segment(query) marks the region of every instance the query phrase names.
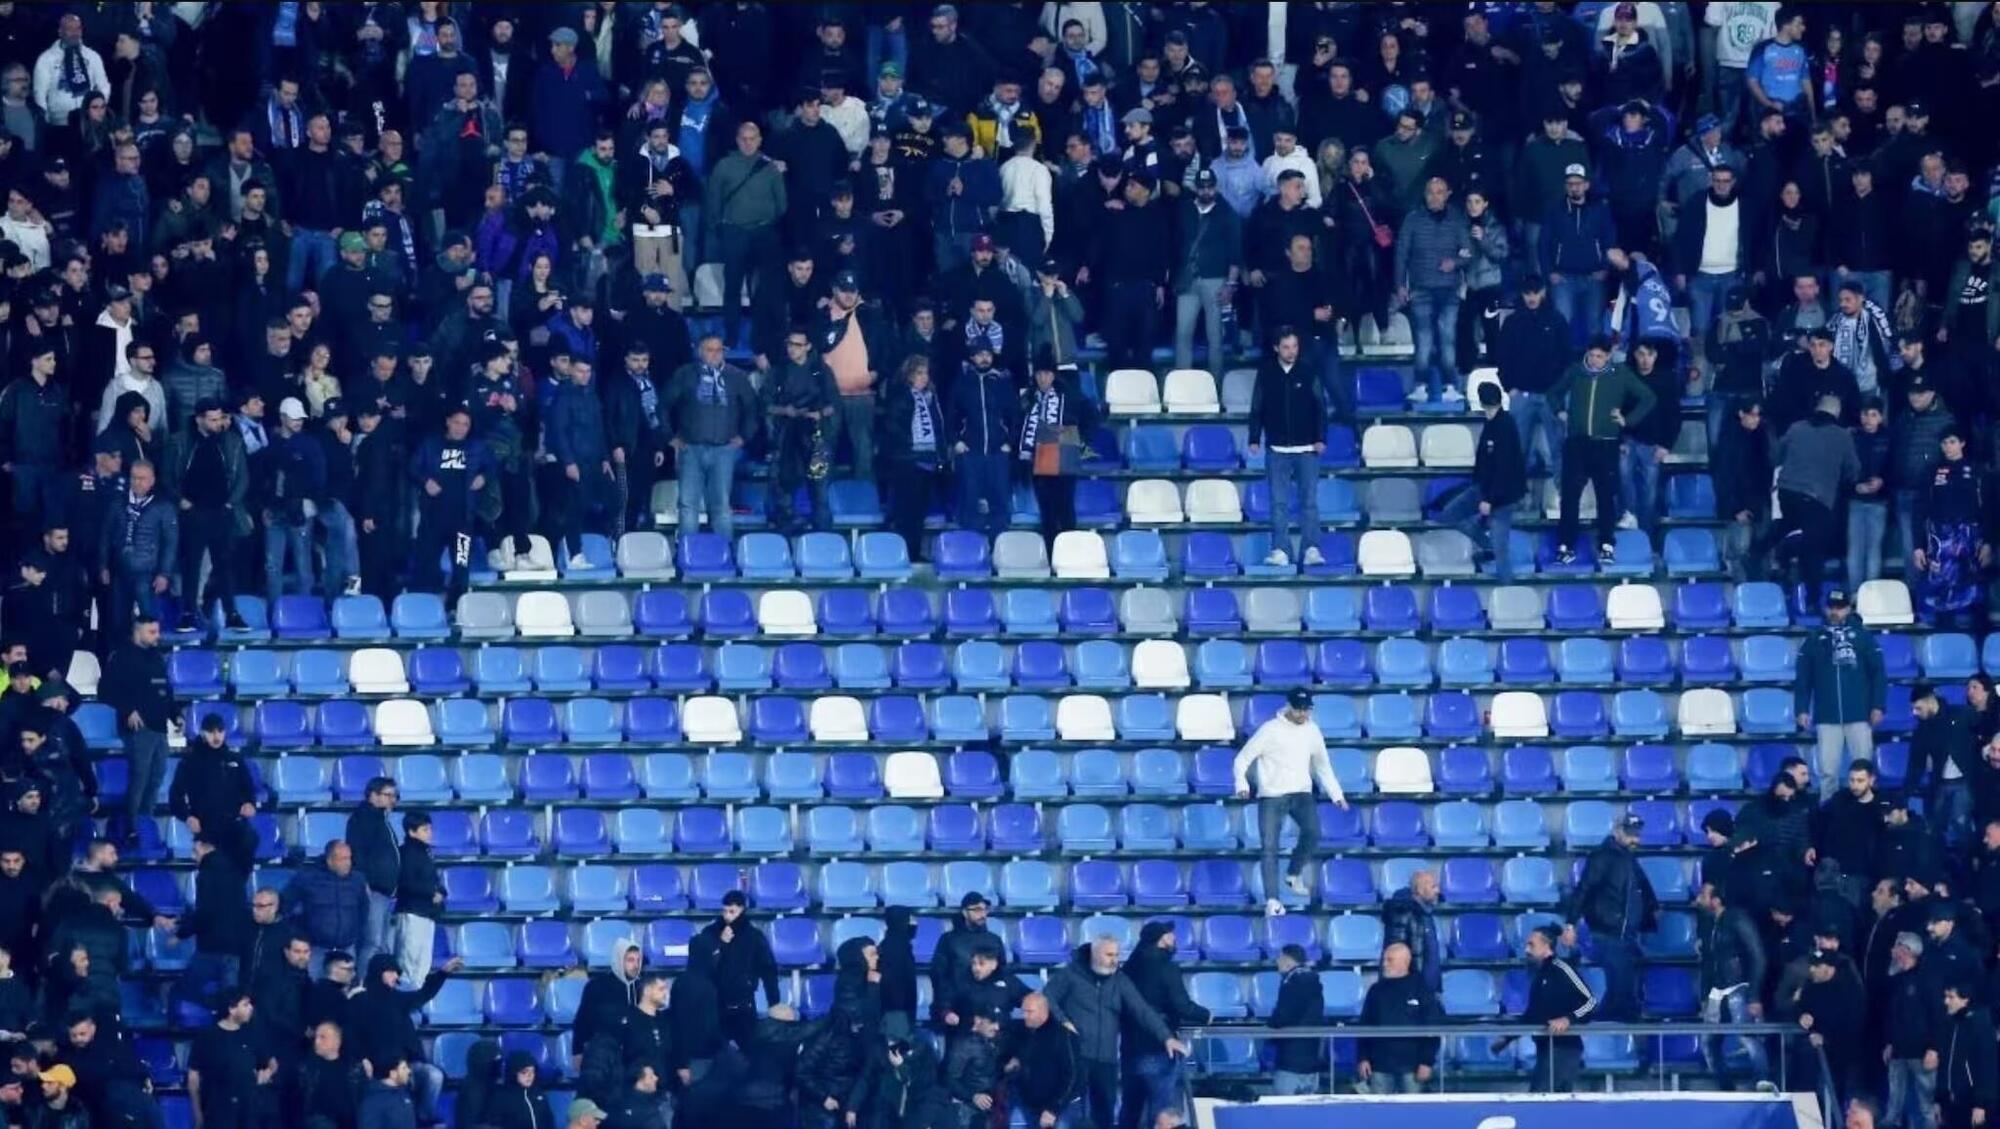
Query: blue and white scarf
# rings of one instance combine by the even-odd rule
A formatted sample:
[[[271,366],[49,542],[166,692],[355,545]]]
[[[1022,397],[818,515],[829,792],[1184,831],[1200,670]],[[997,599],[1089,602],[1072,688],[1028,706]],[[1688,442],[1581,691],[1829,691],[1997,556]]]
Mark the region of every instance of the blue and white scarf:
[[[913,393],[914,408],[911,421],[911,444],[913,452],[919,454],[934,454],[937,449],[937,406],[934,392],[927,390]]]
[[[695,396],[698,403],[720,406],[727,406],[729,402],[729,395],[722,369],[702,366],[695,391]]]

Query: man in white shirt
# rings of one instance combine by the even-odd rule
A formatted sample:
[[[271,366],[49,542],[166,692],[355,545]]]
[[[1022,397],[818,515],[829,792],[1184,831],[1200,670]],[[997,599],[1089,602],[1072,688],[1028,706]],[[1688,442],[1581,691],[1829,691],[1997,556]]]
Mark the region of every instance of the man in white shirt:
[[[1311,695],[1302,688],[1289,693],[1284,711],[1258,728],[1234,758],[1233,773],[1237,798],[1247,800],[1252,796],[1248,773],[1254,764],[1257,771],[1258,818],[1267,916],[1281,916],[1287,911],[1279,896],[1277,860],[1284,823],[1288,816],[1298,828],[1298,840],[1288,868],[1287,887],[1302,898],[1310,896],[1305,876],[1313,862],[1319,835],[1313,784],[1315,779],[1337,807],[1346,809],[1347,801],[1331,766],[1324,738],[1313,719]]]
[[[33,72],[33,94],[35,102],[42,108],[51,127],[69,125],[72,114],[79,110],[92,92],[110,96],[110,86],[101,55],[84,43],[82,20],[74,13],[64,15],[59,22],[58,40],[38,56]]]

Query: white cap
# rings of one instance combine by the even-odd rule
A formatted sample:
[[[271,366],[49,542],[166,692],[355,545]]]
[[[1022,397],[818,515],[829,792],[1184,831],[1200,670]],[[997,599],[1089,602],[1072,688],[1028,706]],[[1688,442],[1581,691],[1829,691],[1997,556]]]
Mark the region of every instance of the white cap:
[[[302,420],[307,418],[307,413],[301,402],[296,397],[287,397],[280,403],[279,412],[281,418]]]

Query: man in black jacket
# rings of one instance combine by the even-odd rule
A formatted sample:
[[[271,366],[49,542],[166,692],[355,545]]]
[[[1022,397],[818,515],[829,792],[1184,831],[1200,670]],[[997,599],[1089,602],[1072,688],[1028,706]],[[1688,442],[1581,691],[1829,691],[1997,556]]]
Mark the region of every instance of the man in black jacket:
[[[1363,1001],[1361,1020],[1363,1026],[1415,1026],[1442,1022],[1442,1012],[1436,994],[1422,977],[1413,974],[1411,948],[1403,942],[1391,942],[1383,948],[1379,978],[1369,989]],[[1437,1058],[1439,1040],[1435,1038],[1366,1039],[1359,1044],[1358,1077],[1367,1092],[1377,1094],[1419,1093],[1432,1078]],[[1322,1022],[1317,1011],[1309,1022]]]
[[[1054,1020],[1048,998],[1036,992],[1023,999],[1021,1027],[1009,1033],[1010,1080],[1009,1102],[1019,1108],[1030,1126],[1044,1126],[1063,1118],[1084,1087],[1076,1036],[1061,1023]]]
[[[1763,406],[1756,398],[1737,401],[1734,425],[1723,424],[1713,450],[1711,462],[1718,517],[1724,522],[1722,554],[1725,566],[1737,582],[1759,579],[1764,575],[1764,551],[1771,525],[1771,484],[1775,468],[1769,428],[1764,426]]]
[[[1300,358],[1321,383],[1324,407],[1329,418],[1352,425],[1355,421],[1351,383],[1343,378],[1338,349],[1339,321],[1335,303],[1339,288],[1328,262],[1320,257],[1310,232],[1293,232],[1276,253],[1277,262],[1268,273],[1263,273],[1259,317],[1274,336],[1282,326],[1290,326],[1300,334]],[[1286,174],[1296,177],[1296,169]]]
[[[1917,933],[1900,933],[1890,949],[1887,977],[1872,994],[1876,1041],[1883,1044],[1882,1057],[1887,1065],[1887,1095],[1884,1113],[1889,1124],[1923,1125],[1931,1118],[1928,1097],[1935,1083],[1940,1039],[1948,1030],[1941,988],[1917,969],[1924,945]]]
[[[1399,943],[1407,947],[1407,969],[1435,993],[1440,991],[1445,960],[1440,928],[1436,914],[1440,890],[1437,874],[1430,870],[1420,870],[1412,874],[1407,887],[1391,896],[1382,910],[1384,947]]]
[[[1935,1094],[1939,1125],[1944,1129],[1966,1129],[1989,1122],[2000,1094],[2000,1068],[1996,1068],[1994,1026],[1985,1009],[1972,1004],[1977,991],[1969,981],[1948,982],[1942,989],[1942,1003],[1949,1017],[1942,1035]]]
[[[1537,274],[1522,278],[1518,303],[1513,313],[1501,323],[1494,350],[1500,382],[1508,394],[1508,414],[1519,430],[1520,448],[1525,460],[1533,455],[1537,433],[1543,437],[1547,450],[1546,467],[1551,478],[1559,479],[1565,429],[1557,418],[1558,407],[1548,401],[1547,392],[1564,374],[1573,353],[1571,328],[1549,299],[1545,280]]]
[[[743,892],[732,890],[725,894],[719,916],[705,927],[698,936],[709,939],[717,954],[714,974],[722,1032],[742,1045],[752,1037],[756,1026],[755,992],[762,985],[768,1006],[780,1000],[776,961],[766,936],[746,918],[747,900]]]
[[[194,836],[193,855],[196,863],[195,900],[190,912],[178,921],[178,936],[195,939],[195,950],[187,965],[178,991],[181,996],[212,1009],[218,1005],[217,990],[240,983],[240,971],[252,924],[244,890],[248,875],[206,830]]]
[[[1696,922],[1696,943],[1703,1021],[1710,1023],[1739,1023],[1760,1021],[1763,1014],[1761,994],[1767,968],[1761,938],[1755,922],[1741,909],[1733,905],[1721,885],[1707,881],[1697,895],[1695,905],[1701,915]],[[1716,1037],[1702,1039],[1703,1056],[1725,1089],[1730,1088],[1729,1061],[1723,1050],[1724,1038]],[[1736,1041],[1750,1060],[1753,1079],[1761,1082],[1768,1077],[1768,1063],[1762,1038],[1736,1037]]]
[[[999,941],[999,937],[987,927],[988,901],[978,891],[969,891],[962,897],[960,911],[951,928],[938,941],[930,964],[933,993],[933,1019],[941,1021],[945,1010],[958,999],[965,985],[972,977],[971,961],[974,952],[990,941]]]
[[[1971,811],[1971,784],[1987,771],[1971,712],[1965,707],[1944,702],[1930,683],[1920,683],[1911,689],[1911,707],[1918,722],[1911,741],[1910,780],[1928,777],[1931,786],[1923,808],[1928,814]],[[1941,838],[1947,829],[1947,821],[1940,819],[1934,824]]]
[[[364,801],[348,816],[344,837],[352,851],[355,869],[365,878],[368,888],[368,914],[362,942],[354,956],[357,964],[366,969],[376,955],[390,952],[395,896],[400,870],[400,846],[388,820],[398,799],[398,786],[390,776],[372,778],[367,784]]]
[[[1170,1030],[1210,1023],[1212,1014],[1189,997],[1181,972],[1175,963],[1176,936],[1172,920],[1156,920],[1144,924],[1136,947],[1124,966],[1124,974]],[[1141,1122],[1150,1127],[1159,1111],[1177,1106],[1181,1084],[1181,1060],[1168,1053],[1162,1040],[1156,1039],[1146,1026],[1126,1017],[1121,1044],[1124,1066],[1119,1129],[1138,1129]]]
[[[1312,366],[1303,358],[1301,333],[1289,324],[1276,329],[1272,349],[1260,363],[1252,392],[1247,435],[1249,451],[1253,458],[1265,442],[1269,444],[1265,467],[1271,495],[1272,548],[1264,563],[1282,566],[1297,558],[1306,567],[1324,564],[1324,556],[1317,543],[1319,532],[1317,493],[1320,454],[1324,451],[1324,392]],[[1291,539],[1292,512],[1296,505],[1299,515],[1299,539],[1295,547]]]
[[[1881,797],[1875,792],[1876,774],[1874,762],[1861,757],[1849,763],[1845,790],[1836,794],[1819,809],[1815,822],[1813,840],[1819,866],[1838,864],[1841,894],[1858,908],[1874,878],[1874,867],[1883,825]]]
[[[204,835],[226,851],[238,869],[247,874],[253,867],[257,833],[248,821],[255,813],[256,788],[245,757],[228,747],[226,724],[221,716],[210,712],[201,719],[199,739],[193,742],[180,760],[169,792],[169,805],[174,817],[183,820],[191,834]]]
[[[1806,982],[1800,989],[1798,1023],[1808,1034],[1809,1043],[1824,1053],[1829,1083],[1842,1101],[1866,1081],[1862,1051],[1866,1033],[1867,1005],[1865,992],[1852,962],[1837,952],[1821,950],[1811,955]]]
[[[673,981],[670,998],[670,1020],[676,1061],[672,1064],[683,1088],[701,1082],[708,1074],[724,1042],[714,971],[718,955],[715,941],[705,934],[698,934],[689,942],[687,966]]]
[[[1268,1020],[1270,1028],[1315,1027],[1324,1023],[1324,988],[1317,975],[1310,966],[1306,950],[1298,944],[1286,944],[1275,961],[1279,982],[1278,996]],[[1316,1038],[1276,1039],[1274,1092],[1280,1096],[1319,1093],[1320,1075],[1325,1066],[1324,1041]]]
[[[399,988],[400,975],[394,955],[383,953],[371,959],[364,989],[352,998],[350,1012],[356,1057],[372,1065],[378,1074],[399,1061],[408,1061],[412,1074],[412,1092],[420,1124],[436,1123],[435,1104],[444,1082],[443,1072],[429,1060],[411,1016],[435,998],[449,977],[464,965],[457,956],[427,974],[416,991],[404,991]]]
[[[1486,420],[1479,433],[1471,483],[1445,503],[1438,520],[1455,526],[1476,544],[1481,554],[1493,560],[1497,578],[1504,584],[1512,579],[1511,529],[1515,510],[1527,491],[1527,473],[1520,432],[1501,403],[1503,396],[1500,385],[1487,381],[1478,388],[1479,407]]]
[[[1626,815],[1614,827],[1612,832],[1587,858],[1582,876],[1561,910],[1567,923],[1562,940],[1572,947],[1576,945],[1575,922],[1587,923],[1591,936],[1591,957],[1604,969],[1606,984],[1601,1015],[1612,1022],[1636,1022],[1639,1018],[1638,982],[1639,970],[1638,935],[1651,929],[1659,902],[1635,852],[1644,823],[1638,815]]]
[[[411,980],[427,972],[432,966],[436,930],[444,899],[439,873],[430,846],[434,834],[432,817],[427,811],[413,810],[403,814],[404,842],[401,849],[396,901],[397,960],[404,975]]]
[[[61,1019],[67,1037],[56,1053],[58,1062],[71,1068],[77,1079],[75,1094],[90,1111],[93,1126],[133,1129],[162,1124],[152,1096],[151,1079],[133,1049],[130,1035],[119,1025],[112,1023],[101,1024],[88,1012],[72,1012]]]
[[[625,346],[622,372],[606,372],[599,388],[603,398],[603,413],[614,471],[624,498],[618,531],[650,529],[654,523],[652,497],[654,484],[662,475],[670,438],[661,406],[665,381],[654,376],[654,361],[647,341],[634,336]]]
[[[1546,1027],[1548,1034],[1535,1037],[1537,1058],[1530,1089],[1534,1092],[1572,1093],[1582,1064],[1582,1040],[1570,1030],[1593,1014],[1599,1003],[1569,963],[1556,954],[1557,933],[1546,926],[1532,931],[1525,942],[1526,958],[1533,969],[1523,1023]],[[1502,1051],[1511,1040],[1504,1036],[1493,1043],[1494,1052]]]
[[[105,667],[98,694],[115,712],[128,767],[127,818],[124,841],[127,846],[137,845],[139,820],[150,817],[166,769],[168,720],[175,714],[164,654],[159,649],[160,629],[157,619],[142,615],[132,622],[129,642],[116,648]]]
[[[1154,201],[1155,180],[1143,174],[1126,178],[1120,209],[1108,208],[1098,216],[1097,246],[1093,264],[1079,272],[1080,284],[1096,279],[1104,288],[1103,332],[1107,343],[1107,364],[1113,368],[1149,368],[1156,314],[1164,305],[1172,245],[1167,207]]]

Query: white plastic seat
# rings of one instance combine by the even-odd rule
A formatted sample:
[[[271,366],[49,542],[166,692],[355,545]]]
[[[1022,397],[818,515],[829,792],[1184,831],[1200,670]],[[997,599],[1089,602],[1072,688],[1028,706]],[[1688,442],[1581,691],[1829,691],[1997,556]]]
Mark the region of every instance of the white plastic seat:
[[[456,626],[461,637],[467,640],[509,638],[515,634],[514,613],[505,596],[497,592],[473,591],[464,594],[460,599],[455,612]]]
[[[1370,530],[1363,533],[1357,548],[1357,558],[1361,573],[1366,576],[1397,577],[1415,576],[1416,570],[1414,548],[1407,534],[1399,530]]]
[[[688,742],[694,744],[736,744],[741,742],[742,736],[736,705],[732,699],[718,696],[696,696],[686,699],[682,711],[683,732]]]
[[[554,581],[558,577],[553,550],[547,539],[539,534],[529,534],[529,552],[517,558],[515,567],[505,570],[503,574],[504,579],[511,581]]]
[[[376,708],[374,724],[377,743],[385,746],[408,747],[430,746],[436,743],[430,711],[423,702],[409,698],[398,698],[382,702]]]
[[[760,631],[765,635],[782,636],[812,636],[818,633],[812,599],[805,592],[793,589],[780,589],[761,593],[757,611]]]
[[[1855,610],[1865,624],[1873,628],[1914,625],[1915,619],[1911,595],[1903,581],[1896,579],[1877,579],[1863,582],[1856,596]]]
[[[1474,369],[1467,377],[1466,397],[1469,410],[1476,413],[1480,411],[1479,388],[1485,384],[1492,384],[1497,387],[1501,386],[1497,367],[1488,367]],[[1502,387],[1501,406],[1504,410],[1509,407],[1511,398]]]
[[[1165,479],[1141,479],[1131,483],[1126,494],[1126,508],[1129,521],[1134,525],[1178,524],[1186,520],[1182,508],[1180,494],[1174,483]]]
[[[1139,690],[1183,690],[1191,686],[1191,675],[1185,651],[1177,641],[1159,639],[1146,639],[1136,644],[1130,657],[1134,684]]]
[[[95,654],[89,651],[80,649],[74,652],[64,679],[72,690],[86,698],[97,696],[101,679],[101,666]]]
[[[724,274],[719,262],[703,263],[694,273],[692,287],[695,306],[705,310],[720,309],[724,304]],[[741,304],[747,308],[750,304],[747,284],[741,297]]]
[[[1050,562],[1047,545],[1040,533],[1027,530],[1004,530],[993,542],[992,557],[997,577],[1004,580],[1013,579],[1035,580],[1048,578],[1050,574]],[[1068,534],[1059,534],[1058,545],[1061,537]],[[1089,534],[1093,539],[1097,539],[1095,534]]]
[[[1495,695],[1490,706],[1491,725],[1496,738],[1546,738],[1550,731],[1546,705],[1540,695],[1525,691],[1507,691]]]
[[[814,741],[830,743],[858,743],[867,741],[869,737],[864,709],[858,698],[842,695],[816,697],[812,702],[809,714],[809,725]]]
[[[1578,518],[1580,523],[1587,523],[1595,519],[1597,509],[1593,483],[1586,481],[1583,485],[1578,504]],[[1549,520],[1554,521],[1560,519],[1560,498],[1559,483],[1551,479],[1544,483],[1544,516]]]
[[[1178,629],[1178,623],[1172,598],[1163,590],[1155,588],[1132,588],[1125,591],[1120,598],[1120,621],[1127,634],[1172,636]]]
[[[656,525],[678,525],[678,481],[673,478],[655,483],[651,496],[650,503]]]
[[[1678,725],[1683,736],[1731,736],[1737,732],[1734,704],[1728,693],[1722,689],[1708,687],[1682,691],[1678,703]]]
[[[1476,440],[1470,428],[1461,424],[1431,424],[1424,429],[1420,442],[1422,463],[1425,467],[1461,469],[1474,467],[1476,453]]]
[[[1248,413],[1253,399],[1257,370],[1246,368],[1227,370],[1223,377],[1221,391],[1221,404],[1225,412],[1239,415]]]
[[[1377,755],[1373,773],[1377,791],[1386,794],[1411,795],[1425,795],[1433,792],[1434,786],[1431,764],[1423,749],[1411,746],[1400,746],[1382,749]]]
[[[1416,438],[1409,428],[1399,424],[1377,423],[1367,428],[1362,434],[1361,451],[1363,464],[1370,469],[1395,469],[1414,468],[1419,465],[1419,453]]]
[[[358,694],[402,694],[410,692],[402,654],[394,649],[377,647],[358,650],[351,656],[348,675],[353,691]]]
[[[1220,742],[1233,742],[1236,737],[1236,729],[1227,698],[1220,694],[1197,693],[1181,696],[1176,708],[1176,728],[1180,739],[1187,741]]]
[[[1273,587],[1252,588],[1244,597],[1242,603],[1246,631],[1255,634],[1296,634],[1302,629],[1303,609],[1301,597],[1298,590]]]
[[[1546,622],[1542,597],[1536,589],[1523,585],[1504,585],[1494,589],[1489,600],[1488,616],[1493,629],[1508,631],[1543,630]]]
[[[1705,422],[1700,420],[1689,420],[1684,422],[1669,453],[1667,461],[1669,465],[1705,465],[1708,461],[1708,437]]]
[[[650,530],[628,532],[621,536],[616,549],[615,562],[619,573],[623,578],[641,580],[669,579],[675,576],[672,547],[665,534]]]
[[[1418,564],[1425,577],[1444,578],[1468,578],[1478,575],[1474,560],[1476,547],[1467,535],[1457,529],[1428,530],[1414,538],[1414,552]]]
[[[933,800],[943,798],[944,792],[938,760],[931,753],[919,751],[901,751],[890,754],[885,760],[883,769],[884,783],[890,800]]]
[[[1611,589],[1607,597],[1607,614],[1609,626],[1614,630],[1643,631],[1656,631],[1665,629],[1665,611],[1658,590],[1650,585],[1640,584],[1625,584]]]
[[[1163,396],[1165,410],[1169,413],[1214,415],[1222,410],[1215,378],[1208,371],[1197,369],[1177,369],[1169,372],[1165,378]]]
[[[1360,350],[1364,356],[1399,356],[1411,354],[1414,350],[1414,340],[1412,327],[1407,315],[1401,312],[1391,313],[1388,326],[1372,334],[1373,318],[1362,319]]]
[[[1075,694],[1063,697],[1056,706],[1056,726],[1059,738],[1065,741],[1116,741],[1116,735],[1112,709],[1106,698],[1096,695]]]
[[[576,632],[569,603],[561,593],[552,591],[533,591],[520,595],[515,608],[515,620],[519,634],[525,637],[554,638],[575,636]]]
[[[632,633],[631,607],[629,598],[625,592],[612,590],[596,590],[579,593],[576,616],[579,633],[587,637],[611,638],[627,636]]]
[[[1162,407],[1159,384],[1152,371],[1137,369],[1122,369],[1110,372],[1105,383],[1105,396],[1108,412],[1111,416],[1135,416],[1160,414]]]
[[[1235,483],[1225,479],[1208,478],[1188,483],[1186,499],[1186,519],[1192,523],[1239,523],[1243,520],[1241,500]]]
[[[1100,580],[1110,578],[1110,568],[1105,541],[1099,533],[1089,530],[1069,530],[1058,534],[1054,542],[1053,557],[1054,575],[1060,579],[1077,579]],[[1163,483],[1168,492],[1172,494],[1172,483]],[[1028,534],[1040,541],[1039,534]],[[1178,511],[1177,496],[1174,508]]]

